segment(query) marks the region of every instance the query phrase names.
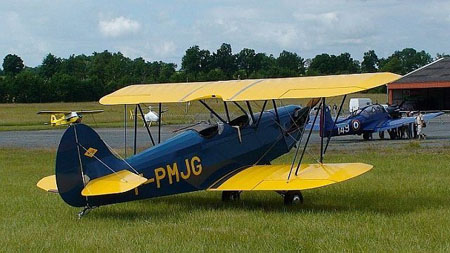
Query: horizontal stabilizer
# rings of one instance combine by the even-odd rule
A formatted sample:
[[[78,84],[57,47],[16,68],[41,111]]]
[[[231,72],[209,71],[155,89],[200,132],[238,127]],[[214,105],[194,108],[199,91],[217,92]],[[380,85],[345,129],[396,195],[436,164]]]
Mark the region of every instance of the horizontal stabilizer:
[[[56,183],[56,179],[55,175],[50,175],[52,176],[48,176],[41,179],[37,184],[38,187],[48,192],[57,193],[58,193],[57,185]]]
[[[126,192],[135,188],[141,185],[147,181],[147,179],[143,177],[131,172],[127,170],[121,170],[121,171],[91,180],[84,188],[81,193],[84,196],[96,196],[112,194],[116,194]]]
[[[250,167],[239,172],[231,176],[227,176],[216,183],[207,190],[214,191],[248,191],[265,190],[278,191],[299,190],[312,189],[344,181],[360,175],[372,169],[372,165],[361,163],[338,163],[334,164],[302,164],[297,175],[295,175],[295,167],[289,180],[287,180],[291,165],[259,165]]]

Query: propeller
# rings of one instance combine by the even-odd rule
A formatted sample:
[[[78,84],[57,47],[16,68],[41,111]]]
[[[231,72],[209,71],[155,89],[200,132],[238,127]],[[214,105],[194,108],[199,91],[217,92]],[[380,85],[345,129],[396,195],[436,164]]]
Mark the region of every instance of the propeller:
[[[401,109],[403,105],[405,102],[405,100],[404,100],[399,104],[388,105],[388,107],[386,109],[387,113],[393,118],[395,119],[397,118],[401,118]]]

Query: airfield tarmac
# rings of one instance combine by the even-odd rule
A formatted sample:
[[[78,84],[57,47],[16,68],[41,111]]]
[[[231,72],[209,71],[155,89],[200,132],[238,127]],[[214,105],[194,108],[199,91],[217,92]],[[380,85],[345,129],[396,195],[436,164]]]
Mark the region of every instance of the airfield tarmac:
[[[66,128],[60,128],[58,129],[28,131],[4,131],[0,132],[0,147],[9,148],[56,149]],[[421,141],[421,145],[437,147],[445,145],[450,145],[450,114],[446,114],[438,118],[431,120],[424,131],[428,138]],[[352,149],[358,149],[381,145],[386,146],[406,143],[410,140],[380,140],[377,134],[373,134],[373,141],[364,141],[361,136],[356,135],[335,137],[330,142],[329,150]],[[95,129],[102,139],[115,149],[119,150],[124,148],[124,132],[123,128],[97,128]],[[145,128],[141,126],[138,127],[137,146],[138,150],[142,150],[151,146],[150,139]],[[176,135],[174,131],[186,125],[163,125],[161,129],[161,142]],[[133,128],[131,125],[127,131],[127,148],[133,148]],[[320,138],[317,133],[313,133],[311,136],[310,144],[320,144]],[[152,135],[157,143],[157,127],[151,127]],[[388,137],[387,132],[384,137]],[[350,144],[359,144],[357,145],[348,145]]]

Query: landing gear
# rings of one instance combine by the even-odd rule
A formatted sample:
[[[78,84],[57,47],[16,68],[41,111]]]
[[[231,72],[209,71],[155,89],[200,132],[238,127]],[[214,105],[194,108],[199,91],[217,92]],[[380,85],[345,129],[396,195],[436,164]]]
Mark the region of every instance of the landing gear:
[[[86,215],[92,210],[96,208],[96,206],[91,207],[91,206],[88,205],[84,207],[83,210],[78,213],[78,219],[80,219],[84,216]]]
[[[380,131],[379,134],[379,138],[383,140],[385,136],[384,135],[384,131]]]
[[[222,194],[222,201],[226,201],[224,202],[231,201],[235,201],[240,199],[240,196],[241,192],[239,191],[223,191]]]
[[[302,204],[303,202],[303,196],[301,192],[299,191],[288,191],[284,193],[284,203],[285,205]]]

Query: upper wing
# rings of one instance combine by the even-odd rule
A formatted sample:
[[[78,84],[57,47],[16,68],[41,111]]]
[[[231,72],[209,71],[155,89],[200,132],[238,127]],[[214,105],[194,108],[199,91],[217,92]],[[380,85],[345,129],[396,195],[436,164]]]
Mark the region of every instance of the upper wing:
[[[363,129],[366,130],[370,130],[378,132],[379,131],[385,131],[390,129],[397,128],[401,126],[410,124],[415,122],[416,118],[417,117],[402,117],[404,118],[389,120],[387,121],[381,125],[376,127],[373,128],[375,129]],[[428,121],[443,114],[443,112],[436,112],[438,113],[433,113],[425,114],[423,117],[425,121]]]
[[[291,165],[261,165],[253,166],[233,174],[226,176],[211,186],[208,190],[215,191],[243,191],[266,190],[280,191],[295,190],[300,190],[316,188],[344,181],[362,174],[372,169],[372,165],[361,163],[343,163],[339,164],[302,164],[297,176],[294,174],[295,168],[289,181],[287,180]]]
[[[72,112],[70,111],[41,111],[37,112],[37,114],[66,114]]]
[[[185,102],[209,98],[220,98],[224,101],[244,101],[278,99],[313,98],[322,97],[332,97],[361,91],[379,86],[394,81],[402,76],[390,73],[367,73],[365,74],[339,75],[284,78],[235,80],[211,82],[177,83],[131,85],[123,88],[101,98],[100,103],[105,105],[124,104],[155,103],[168,103]]]
[[[82,110],[80,111],[75,111],[79,114],[90,114],[101,113],[105,111],[103,110]]]

